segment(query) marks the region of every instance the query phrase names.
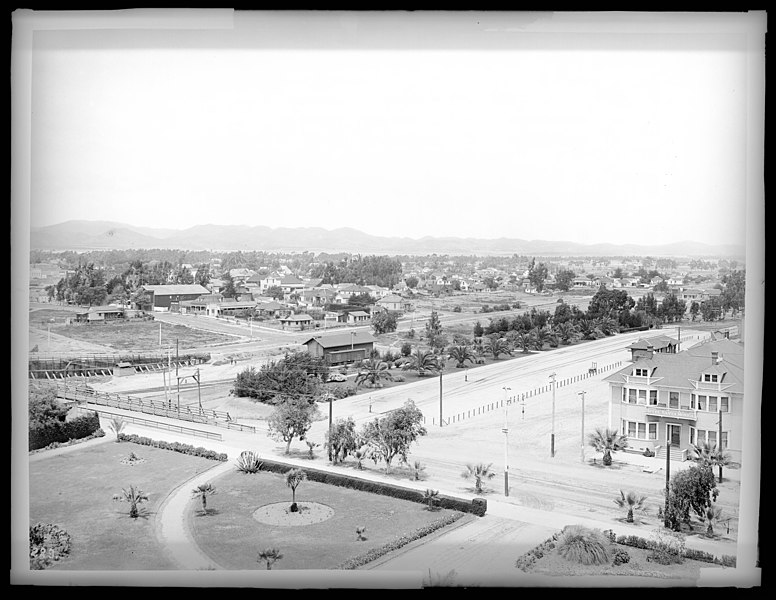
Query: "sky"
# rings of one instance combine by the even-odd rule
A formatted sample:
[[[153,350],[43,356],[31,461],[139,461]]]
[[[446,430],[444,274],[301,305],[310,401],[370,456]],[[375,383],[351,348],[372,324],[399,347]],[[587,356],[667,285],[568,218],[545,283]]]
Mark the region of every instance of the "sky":
[[[184,11],[128,15],[78,26],[59,14],[34,33],[31,56],[29,223],[32,228],[78,219],[114,221],[144,227],[179,229],[205,224],[293,227],[354,228],[378,236],[494,238],[648,244],[693,241],[712,244],[744,244],[748,209],[751,205],[752,127],[757,127],[760,90],[753,79],[747,45],[759,32],[757,20],[710,14],[664,16],[527,13],[241,13]]]

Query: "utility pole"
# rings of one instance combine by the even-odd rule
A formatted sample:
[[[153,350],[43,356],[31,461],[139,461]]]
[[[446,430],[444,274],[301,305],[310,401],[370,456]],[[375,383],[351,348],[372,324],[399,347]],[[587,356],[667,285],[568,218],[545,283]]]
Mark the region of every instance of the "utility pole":
[[[179,361],[179,347],[178,340],[176,337],[176,377],[178,381],[177,392],[177,398],[178,412],[180,412],[180,378],[178,377]]]
[[[504,456],[504,492],[505,496],[509,496],[508,453],[508,407],[509,401],[507,395],[511,388],[507,387],[504,387],[505,396],[504,401],[504,426],[502,430],[505,435]]]
[[[585,461],[585,454],[584,435],[585,431],[584,424],[584,415],[585,407],[584,403],[586,391],[582,391],[577,394],[581,396],[582,402],[581,432],[581,462],[584,463]]]
[[[664,517],[664,525],[667,529],[669,526],[669,508],[670,476],[670,459],[671,443],[670,439],[667,439],[666,466],[665,494]]]
[[[162,324],[160,321],[159,326],[159,345],[161,348],[162,344]]]
[[[328,454],[330,463],[333,459],[332,450],[332,442],[333,420],[333,410],[332,405],[333,397],[330,393],[326,395],[329,405],[329,424],[328,431],[329,435],[328,444]],[[371,410],[371,404],[370,407]]]
[[[722,443],[722,412],[721,407],[719,411],[718,429],[717,448],[716,450],[720,463],[718,463],[718,482],[722,484],[722,466],[721,462],[723,450]]]
[[[439,380],[439,413],[440,427],[442,427],[443,409],[443,384],[442,377],[443,373],[440,369]]]
[[[551,437],[551,457],[555,458],[555,410],[556,388],[556,374],[554,371],[550,376],[552,384],[552,414]]]

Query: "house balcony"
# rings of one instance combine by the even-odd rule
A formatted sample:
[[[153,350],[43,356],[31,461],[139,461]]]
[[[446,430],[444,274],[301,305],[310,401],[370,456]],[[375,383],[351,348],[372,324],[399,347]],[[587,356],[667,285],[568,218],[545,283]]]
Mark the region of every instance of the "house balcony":
[[[697,410],[685,406],[678,408],[670,408],[663,404],[658,404],[656,405],[650,405],[646,406],[646,415],[651,416],[667,418],[672,418],[697,421]]]

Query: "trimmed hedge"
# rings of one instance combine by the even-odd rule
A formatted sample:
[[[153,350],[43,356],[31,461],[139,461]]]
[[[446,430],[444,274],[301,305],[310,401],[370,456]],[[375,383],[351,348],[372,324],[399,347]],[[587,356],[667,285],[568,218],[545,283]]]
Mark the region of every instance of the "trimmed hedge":
[[[389,483],[361,479],[345,474],[336,473],[305,467],[308,480],[384,495],[407,500],[423,504],[427,503],[421,490],[412,489]],[[482,516],[487,512],[487,501],[482,498],[475,498],[470,501],[440,494],[436,498],[436,507],[450,509]],[[262,470],[279,473],[284,473],[296,466],[272,460],[262,459]]]
[[[335,568],[345,570],[352,570],[369,563],[381,557],[390,552],[400,548],[418,539],[420,539],[458,520],[464,516],[464,512],[458,512],[446,516],[430,524],[418,529],[412,533],[398,538],[378,548],[373,549],[360,556],[350,559]]]
[[[157,440],[132,434],[129,435],[120,433],[118,439],[123,442],[129,442],[161,449],[174,451],[180,453],[204,458],[224,462],[228,460],[227,454],[218,452],[201,447],[195,447],[191,445],[177,442],[170,442]]]
[[[74,439],[86,438],[93,435],[100,427],[100,419],[95,411],[68,421],[51,421],[43,424],[37,423],[31,424],[29,428],[29,450],[35,450],[46,447],[55,443],[64,443]]]

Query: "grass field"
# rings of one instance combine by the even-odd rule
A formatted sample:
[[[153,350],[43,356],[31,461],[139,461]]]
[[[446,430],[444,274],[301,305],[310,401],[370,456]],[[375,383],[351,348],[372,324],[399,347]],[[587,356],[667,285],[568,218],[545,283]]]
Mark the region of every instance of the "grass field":
[[[171,491],[193,477],[223,463],[128,442],[107,442],[86,448],[48,457],[40,455],[30,463],[30,523],[53,523],[71,535],[73,544],[69,556],[47,568],[56,571],[105,570],[173,570],[177,568],[156,533],[156,521],[161,504]],[[258,551],[271,546],[279,548],[285,557],[272,568],[279,569],[331,569],[450,515],[455,511],[445,510],[427,511],[424,504],[308,481],[301,482],[296,493],[297,503],[314,502],[333,508],[333,515],[325,521],[297,527],[268,526],[253,518],[254,511],[263,505],[281,502],[291,503],[291,493],[282,474],[269,473],[245,474],[235,470],[212,480],[218,494],[209,498],[207,515],[203,514],[200,501],[192,500],[186,518],[196,540],[205,553],[225,569],[266,569],[265,563],[257,562]],[[111,499],[131,484],[149,494],[149,502],[141,504],[141,518],[129,518],[129,504]],[[121,463],[132,451],[145,462],[131,465]],[[366,526],[365,541],[357,541],[356,528]]]

